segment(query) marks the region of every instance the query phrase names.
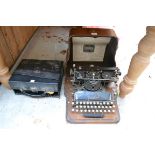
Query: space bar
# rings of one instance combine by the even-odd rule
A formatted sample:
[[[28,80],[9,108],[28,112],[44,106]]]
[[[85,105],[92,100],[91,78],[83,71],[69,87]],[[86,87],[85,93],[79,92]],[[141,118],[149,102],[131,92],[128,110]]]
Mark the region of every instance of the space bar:
[[[85,117],[90,118],[103,118],[105,116],[102,114],[95,114],[87,113],[82,115]]]

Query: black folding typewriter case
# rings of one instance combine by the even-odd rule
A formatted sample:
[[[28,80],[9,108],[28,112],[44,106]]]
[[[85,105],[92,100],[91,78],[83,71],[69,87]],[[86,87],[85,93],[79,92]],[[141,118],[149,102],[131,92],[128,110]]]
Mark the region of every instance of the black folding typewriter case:
[[[119,121],[119,112],[117,104],[117,85],[118,77],[120,74],[119,70],[116,66],[115,57],[116,52],[118,43],[118,39],[115,33],[112,29],[106,29],[84,28],[73,28],[70,32],[69,58],[66,69],[65,88],[65,93],[67,102],[66,106],[66,113],[67,121],[71,123],[115,123]]]
[[[17,67],[13,73],[9,81],[9,84],[16,94],[22,94],[27,95],[33,97],[43,97],[52,96],[59,97],[60,93],[61,86],[63,75],[63,62],[54,60],[41,60],[27,59],[23,59],[19,65]]]

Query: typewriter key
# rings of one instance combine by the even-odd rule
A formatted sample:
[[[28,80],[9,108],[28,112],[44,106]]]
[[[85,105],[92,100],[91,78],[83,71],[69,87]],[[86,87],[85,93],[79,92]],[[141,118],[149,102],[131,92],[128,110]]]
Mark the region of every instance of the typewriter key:
[[[112,112],[115,112],[115,110],[112,110]]]
[[[107,104],[105,103],[107,102],[103,102],[103,105]]]
[[[87,109],[85,109],[84,112],[87,112]]]
[[[73,108],[72,111],[73,112],[76,110]]]

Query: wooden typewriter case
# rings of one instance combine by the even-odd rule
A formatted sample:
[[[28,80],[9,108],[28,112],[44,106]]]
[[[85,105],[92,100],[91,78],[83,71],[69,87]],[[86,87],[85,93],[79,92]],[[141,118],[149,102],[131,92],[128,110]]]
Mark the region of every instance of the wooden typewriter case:
[[[91,67],[96,70],[98,70],[98,68],[113,70],[117,69],[115,61],[115,56],[117,48],[118,42],[118,40],[115,33],[112,29],[105,29],[85,28],[74,28],[70,30],[69,51],[69,55],[67,64],[66,68],[65,89],[66,103],[67,101],[66,108],[66,118],[68,122],[73,123],[115,123],[119,121],[119,113],[117,103],[117,94],[116,92],[112,94],[112,101],[115,97],[115,99],[112,105],[110,105],[110,112],[106,109],[108,105],[106,105],[106,103],[103,99],[102,103],[98,101],[90,101],[89,99],[84,102],[76,101],[75,98],[75,87],[73,82],[74,76],[74,72],[75,68],[86,70],[90,70],[92,68]],[[97,115],[91,117],[92,111],[91,107],[94,103],[101,107],[105,107],[102,110],[103,117],[98,117],[98,113],[95,112]],[[89,113],[89,108],[83,109],[82,108],[82,113],[79,108],[81,106],[88,107],[89,105],[91,113],[90,111]],[[86,113],[89,117],[85,117],[85,112],[83,111],[87,111]],[[92,91],[88,91],[88,93],[92,93]],[[103,90],[102,94],[106,93]],[[108,91],[112,91],[110,90],[105,90]],[[97,109],[100,110],[101,112],[101,109]],[[93,91],[96,92],[98,91]],[[109,101],[108,104],[110,103]]]

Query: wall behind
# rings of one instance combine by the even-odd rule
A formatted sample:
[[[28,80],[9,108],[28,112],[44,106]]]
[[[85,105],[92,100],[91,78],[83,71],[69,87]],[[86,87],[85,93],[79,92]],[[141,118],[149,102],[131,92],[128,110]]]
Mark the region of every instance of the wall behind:
[[[12,66],[20,54],[22,50],[29,40],[37,28],[37,26],[1,26],[0,29],[0,51],[2,54],[6,64],[9,68]]]

